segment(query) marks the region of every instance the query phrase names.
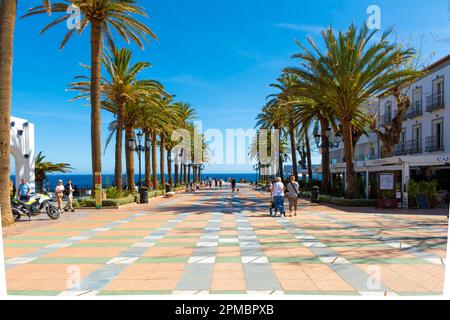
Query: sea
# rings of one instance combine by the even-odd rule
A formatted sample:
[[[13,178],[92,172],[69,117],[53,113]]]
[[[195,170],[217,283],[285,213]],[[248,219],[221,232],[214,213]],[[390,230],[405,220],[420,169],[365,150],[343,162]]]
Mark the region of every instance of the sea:
[[[74,186],[77,186],[77,188],[84,188],[88,189],[92,188],[92,175],[86,174],[56,174],[52,175],[47,175],[48,182],[50,190],[56,186],[59,180],[63,180],[64,185],[68,179],[71,179]],[[226,181],[233,178],[239,181],[242,179],[249,181],[255,181],[257,177],[255,173],[202,173],[202,177],[204,180],[210,177],[213,178],[222,179]],[[106,174],[102,176],[103,189],[114,185],[114,175],[110,174]],[[135,175],[135,182],[139,181],[139,175]],[[15,176],[11,176],[11,181],[15,181]],[[168,175],[165,175],[166,182],[168,178]],[[145,177],[142,175],[142,179]],[[160,177],[158,174],[158,180]],[[192,172],[191,177],[192,179]]]

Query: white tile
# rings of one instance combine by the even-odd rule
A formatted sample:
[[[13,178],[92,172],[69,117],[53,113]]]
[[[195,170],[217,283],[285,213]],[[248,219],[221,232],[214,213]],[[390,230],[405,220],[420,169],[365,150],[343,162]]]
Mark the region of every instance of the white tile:
[[[359,291],[359,294],[362,296],[396,296],[399,295],[394,292],[378,291]]]
[[[117,224],[122,224],[130,222],[129,220],[120,220],[115,222]]]
[[[251,227],[238,227],[237,230],[245,231],[249,231],[254,229]]]
[[[52,244],[45,247],[47,248],[63,248],[71,246],[74,243],[55,243],[57,244]]]
[[[269,295],[285,295],[284,291],[282,290],[275,290]]]
[[[170,223],[179,223],[183,222],[183,220],[169,220]]]
[[[143,239],[147,240],[158,240],[163,238],[165,236],[148,236]]]
[[[215,261],[216,257],[200,256],[196,256],[198,257],[190,257],[188,261],[189,264],[211,264],[215,263]]]
[[[319,258],[322,262],[326,264],[330,264],[334,262],[338,257],[334,256],[330,256],[332,257],[319,257]]]
[[[302,245],[306,247],[312,247],[318,242],[302,242]]]
[[[10,259],[4,262],[7,264],[25,264],[37,259],[36,257],[30,258],[32,257],[17,257],[15,258]]]
[[[239,241],[239,239],[235,238],[222,238],[224,239],[219,239],[219,242],[222,243],[238,243]]]
[[[90,230],[93,232],[102,232],[112,230],[109,228],[95,228]]]
[[[70,238],[67,240],[74,241],[79,241],[86,240],[92,238],[89,236],[75,236]]]
[[[445,264],[445,260],[444,262],[441,258],[425,258],[423,259],[433,264],[437,265],[441,265]]]
[[[208,221],[211,223],[220,223],[223,221],[219,219],[213,219]]]
[[[206,227],[205,230],[208,231],[220,231],[221,229],[220,228],[212,227]]]
[[[218,245],[218,243],[216,242],[198,242],[197,245],[197,247],[214,247]]]
[[[60,296],[95,296],[97,295],[99,291],[88,290],[82,291],[74,291],[70,290],[68,291],[64,291],[57,295]]]
[[[322,248],[327,247],[326,245],[320,242],[315,242],[317,243],[314,243],[313,247],[317,248],[316,247]]]
[[[106,264],[131,264],[138,260],[138,257],[115,257],[108,261]]]
[[[257,239],[257,236],[239,236],[239,239],[244,240],[252,240]]]
[[[241,262],[245,264],[250,264],[248,263],[255,264],[267,264],[269,263],[268,258],[264,256],[260,257],[250,256],[244,256],[242,257],[241,258]]]
[[[200,237],[202,238],[200,239],[205,239],[216,240],[220,238],[218,235],[204,235]]]
[[[155,243],[143,242],[139,242],[134,244],[133,243],[132,247],[143,248],[147,248],[152,247],[156,244]]]

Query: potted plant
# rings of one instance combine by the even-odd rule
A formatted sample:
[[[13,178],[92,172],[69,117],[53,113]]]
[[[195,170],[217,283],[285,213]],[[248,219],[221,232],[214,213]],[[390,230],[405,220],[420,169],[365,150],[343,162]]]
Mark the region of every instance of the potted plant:
[[[379,193],[379,196],[376,202],[377,209],[378,208],[391,209],[398,208],[399,206],[399,201],[396,197],[394,192],[392,191],[384,190]]]

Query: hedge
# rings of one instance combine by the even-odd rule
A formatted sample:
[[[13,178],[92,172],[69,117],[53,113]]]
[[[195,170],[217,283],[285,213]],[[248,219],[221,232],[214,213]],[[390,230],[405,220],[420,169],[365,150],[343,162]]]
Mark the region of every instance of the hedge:
[[[337,198],[329,196],[321,195],[320,198],[320,202],[332,204],[345,207],[375,207],[376,201],[377,200],[367,199],[351,199]]]
[[[117,199],[106,199],[102,201],[102,206],[105,207],[119,207],[119,206],[136,202],[136,203],[140,203],[140,194],[130,195],[130,196]],[[89,198],[79,198],[81,199],[75,200],[73,204],[75,208],[84,207],[95,207],[96,203],[95,199]],[[149,199],[152,198],[165,195],[165,190],[157,190],[155,191],[149,191],[148,194]],[[183,191],[186,189],[183,187],[179,187],[174,189],[174,191]]]

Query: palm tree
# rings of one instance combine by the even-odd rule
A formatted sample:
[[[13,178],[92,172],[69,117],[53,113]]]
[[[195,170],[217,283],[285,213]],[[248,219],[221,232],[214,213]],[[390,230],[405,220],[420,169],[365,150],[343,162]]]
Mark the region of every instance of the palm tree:
[[[53,163],[48,161],[44,161],[46,156],[43,156],[42,151],[36,155],[35,162],[35,178],[39,192],[43,190],[43,181],[47,179],[47,173],[52,173],[56,172],[67,173],[72,171],[74,169],[67,163]]]
[[[110,134],[105,145],[106,149],[114,133],[116,134],[115,145],[115,186],[121,191],[123,186],[122,177],[122,173],[123,131],[125,119],[125,113],[127,104],[137,104],[139,98],[143,95],[161,94],[163,91],[162,85],[154,80],[137,80],[138,74],[152,65],[146,62],[141,62],[131,65],[132,51],[127,49],[118,49],[114,47],[111,52],[106,52],[102,60],[103,65],[107,73],[107,77],[103,77],[102,89],[102,93],[105,97],[102,102],[102,108],[111,112],[116,115],[117,120],[110,124]],[[70,84],[70,90],[75,90],[80,92],[79,96],[72,100],[87,99],[90,94],[91,85],[89,77],[79,76],[77,78],[83,80]]]
[[[55,20],[42,29],[41,35],[49,29],[69,19],[71,16],[66,14],[69,7],[74,6],[78,8],[82,15],[78,32],[80,34],[91,24],[90,34],[91,46],[91,121],[91,152],[92,162],[93,184],[95,184],[94,179],[95,173],[102,173],[101,154],[101,118],[100,114],[101,102],[101,71],[103,48],[103,37],[108,42],[111,47],[114,47],[113,29],[128,43],[135,42],[139,47],[143,48],[143,44],[142,39],[147,40],[148,34],[156,40],[156,37],[149,27],[134,17],[148,17],[142,7],[138,6],[136,0],[66,0],[66,3],[54,3],[50,8],[51,13],[62,13],[63,16]],[[44,5],[29,9],[25,17],[47,13],[50,9]],[[62,50],[70,38],[76,33],[76,29],[74,28],[67,32],[61,43],[60,47]]]
[[[178,118],[178,129],[186,129],[188,126],[188,122],[195,118],[195,111],[188,103],[178,102],[173,105],[176,110]],[[181,175],[179,171],[181,158],[180,155],[182,151],[177,141],[178,148],[174,150],[175,152],[174,166],[175,176],[175,183],[180,185],[181,181]],[[183,168],[183,166],[180,167]]]
[[[0,114],[2,115],[0,119],[0,205],[2,221],[2,226],[7,226],[14,223],[14,219],[11,211],[9,190],[10,176],[10,124],[12,85],[13,46],[13,37],[14,33],[16,16],[17,0],[10,1],[1,1],[0,4]]]
[[[396,85],[403,83],[411,76],[411,70],[396,68],[414,55],[414,50],[410,48],[403,49],[387,40],[392,30],[385,31],[379,40],[374,38],[377,30],[370,31],[365,25],[358,30],[355,25],[351,25],[346,32],[335,33],[331,27],[322,33],[325,46],[325,53],[322,52],[312,39],[308,38],[312,51],[298,43],[304,52],[293,57],[301,59],[301,67],[294,70],[289,70],[299,77],[302,96],[309,97],[310,92],[314,92],[314,88],[320,87],[323,94],[322,100],[331,107],[342,126],[342,132],[347,170],[347,198],[354,198],[356,194],[356,184],[353,157],[354,151],[352,129],[356,118],[361,126],[367,126],[370,120],[368,114],[364,113],[364,106],[370,98]]]

